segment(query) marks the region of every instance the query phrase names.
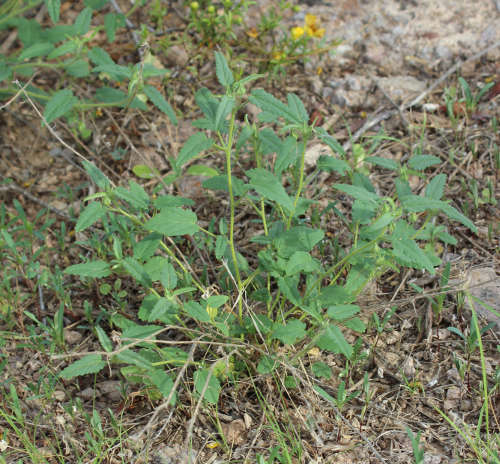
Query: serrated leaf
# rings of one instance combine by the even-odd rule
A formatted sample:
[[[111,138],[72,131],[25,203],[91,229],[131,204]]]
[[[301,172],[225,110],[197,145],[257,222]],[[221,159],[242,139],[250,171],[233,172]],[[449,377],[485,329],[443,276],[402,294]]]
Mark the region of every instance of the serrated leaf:
[[[297,120],[301,121],[303,123],[307,123],[309,120],[309,116],[302,102],[296,94],[290,93],[287,95],[288,107],[295,116]]]
[[[446,182],[447,176],[444,174],[438,174],[430,181],[426,188],[425,192],[425,196],[432,199],[439,200],[441,199],[444,193],[444,189]]]
[[[441,163],[441,159],[435,156],[431,155],[414,155],[408,162],[408,166],[413,169],[420,171],[424,170],[431,166]]]
[[[162,94],[153,86],[149,85],[145,85],[143,89],[144,92],[154,105],[158,108],[165,114],[166,114],[174,125],[178,125],[178,122],[174,111],[170,104],[166,101]]]
[[[347,172],[351,172],[351,168],[348,163],[343,160],[340,160],[332,156],[324,155],[319,157],[317,164],[317,169],[322,170],[329,172],[333,171],[337,173],[342,176]]]
[[[83,59],[79,59],[75,61],[74,59],[70,59],[64,62],[64,67],[65,71],[71,76],[80,78],[88,76],[90,74],[90,70],[89,65],[87,61]]]
[[[383,168],[395,171],[399,169],[399,165],[395,160],[387,158],[375,156],[369,156],[371,157],[367,157],[364,161],[371,164],[374,164]]]
[[[147,209],[149,206],[149,196],[146,192],[142,186],[133,181],[129,181],[129,190],[122,187],[119,187],[114,190],[114,193],[121,198],[129,203],[130,205],[140,209]]]
[[[312,257],[309,253],[302,251],[297,251],[292,254],[286,266],[286,274],[289,276],[294,275],[301,272],[310,273],[319,270],[320,266],[319,262]]]
[[[82,163],[86,171],[93,182],[98,186],[100,190],[105,190],[109,188],[111,184],[108,178],[94,163],[83,160]]]
[[[453,219],[461,223],[477,234],[477,229],[473,222],[447,203],[443,201],[416,195],[408,195],[402,197],[401,200],[404,209],[410,212],[420,212],[434,210],[440,210],[451,219]]]
[[[257,168],[246,171],[247,176],[250,178],[250,185],[264,198],[275,202],[284,207],[287,211],[292,211],[294,206],[293,201],[289,196],[279,180],[268,170],[260,168]]]
[[[51,60],[63,55],[70,53],[74,53],[75,52],[77,48],[77,44],[71,41],[66,41],[47,55],[47,59]]]
[[[106,262],[101,260],[97,260],[95,261],[91,261],[86,263],[82,263],[70,266],[64,270],[65,274],[77,275],[80,277],[86,277],[101,278],[109,276],[111,273],[110,265]]]
[[[175,163],[177,169],[179,169],[185,164],[196,156],[203,151],[208,149],[213,145],[213,141],[206,136],[203,132],[197,132],[189,137],[185,143],[180,151]]]
[[[162,297],[155,303],[150,313],[147,318],[147,322],[160,321],[165,322],[169,321],[173,321],[178,312],[178,307],[176,303],[166,298]]]
[[[106,352],[112,352],[113,350],[113,345],[111,340],[103,329],[98,325],[95,327],[98,339],[101,345]]]
[[[96,354],[90,354],[76,361],[67,367],[60,373],[60,377],[68,380],[75,377],[90,374],[94,374],[98,372],[105,367],[106,363],[103,361],[101,356]]]
[[[262,375],[268,374],[270,373],[276,368],[278,364],[272,357],[265,355],[260,359],[260,360],[257,367],[257,372]]]
[[[124,79],[132,79],[133,75],[133,71],[128,67],[123,66],[112,63],[106,64],[101,64],[93,68],[92,72],[109,74],[107,75],[114,80],[120,81]]]
[[[219,52],[215,52],[216,71],[217,79],[221,85],[227,88],[231,86],[234,81],[234,77],[223,54]]]
[[[360,307],[356,305],[345,304],[343,305],[336,305],[328,307],[327,313],[329,317],[337,321],[342,321],[355,315],[360,311]]]
[[[319,361],[320,362],[316,362],[311,365],[311,370],[313,374],[317,377],[328,379],[332,378],[332,370],[326,363]]]
[[[200,322],[210,322],[210,317],[207,311],[203,306],[198,303],[193,301],[189,301],[183,305],[183,309],[184,309],[186,313],[194,319]]]
[[[23,52],[18,56],[18,61],[24,61],[24,60],[48,55],[54,48],[52,44],[48,42],[39,42],[41,43],[36,43],[23,50]]]
[[[146,287],[152,287],[152,282],[150,278],[143,265],[138,262],[138,261],[131,257],[125,257],[121,262],[121,263],[125,269],[135,280],[141,284]]]
[[[176,288],[177,282],[177,275],[173,266],[170,262],[167,262],[161,271],[160,278],[160,282],[166,290],[172,290]]]
[[[250,101],[264,111],[259,114],[259,120],[262,120],[262,116],[270,122],[277,120],[279,117],[283,117],[288,123],[301,124],[302,122],[300,118],[285,104],[267,92],[261,89],[254,89],[249,99]]]
[[[106,209],[98,202],[92,202],[84,208],[81,212],[75,227],[75,232],[80,232],[86,229],[91,226],[99,220],[106,215]]]
[[[174,385],[172,378],[164,371],[159,369],[153,369],[148,375],[152,382],[158,389],[164,398],[168,398]],[[174,406],[176,402],[176,396],[175,392],[172,396],[169,404]]]
[[[164,208],[150,220],[143,225],[148,230],[149,230],[161,233],[167,236],[192,235],[198,231],[197,218],[194,212],[175,207],[168,207]]]
[[[434,276],[435,273],[434,266],[425,252],[416,243],[416,242],[410,239],[400,239],[392,241],[394,256],[402,263],[408,265],[408,264],[418,269],[425,269]]]
[[[272,335],[272,339],[278,339],[285,344],[290,345],[294,344],[305,336],[306,332],[306,324],[299,320],[293,319],[283,325],[281,324],[274,330]]]
[[[224,127],[226,123],[226,118],[232,111],[235,105],[235,101],[233,97],[226,95],[224,95],[221,99],[218,105],[215,117],[214,126],[216,132],[223,132]]]
[[[144,357],[138,353],[131,350],[124,350],[116,355],[116,358],[120,361],[124,363],[131,364],[149,371],[152,367],[151,362]]]
[[[74,22],[76,34],[81,35],[85,35],[89,31],[92,17],[92,9],[86,6],[79,14]]]
[[[359,333],[364,333],[366,329],[366,325],[365,324],[360,318],[356,317],[353,318],[346,321],[342,322],[343,325]]]
[[[203,394],[203,398],[208,402],[212,404],[217,404],[221,387],[220,383],[216,376],[207,369],[200,369],[195,372],[193,377],[195,389],[200,396]],[[207,385],[205,389],[206,383]]]
[[[377,194],[373,193],[362,187],[357,186],[348,184],[334,184],[333,187],[351,196],[356,199],[361,201],[372,202],[377,202],[381,199]]]
[[[320,348],[337,354],[341,353],[345,355],[347,359],[351,358],[353,350],[351,345],[346,341],[340,329],[336,325],[330,324],[324,330],[316,342],[316,346]]]
[[[325,129],[321,128],[315,128],[315,131],[318,135],[321,141],[325,143],[331,148],[334,153],[338,153],[344,158],[346,154],[342,146],[334,137],[327,133]]]
[[[50,99],[45,108],[44,113],[44,118],[47,124],[49,124],[58,118],[65,115],[71,111],[78,101],[70,89],[64,89],[55,93]]]
[[[116,34],[116,30],[120,27],[125,26],[126,22],[126,17],[122,14],[109,13],[104,16],[104,27],[107,37],[109,43],[114,42]]]
[[[60,11],[60,0],[45,0],[45,4],[47,8],[47,10],[51,19],[54,24],[58,22],[59,21]]]
[[[107,65],[105,64],[113,65],[115,64],[113,60],[109,54],[103,49],[100,47],[94,47],[88,52],[88,56],[91,61],[96,65]]]

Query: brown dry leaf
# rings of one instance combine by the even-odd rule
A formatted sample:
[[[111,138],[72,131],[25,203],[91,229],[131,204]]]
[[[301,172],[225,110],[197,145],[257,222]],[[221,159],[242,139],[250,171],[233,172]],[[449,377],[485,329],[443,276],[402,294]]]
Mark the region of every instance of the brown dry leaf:
[[[239,445],[243,442],[246,434],[246,430],[245,423],[243,419],[237,419],[227,424],[221,423],[222,432],[225,438],[230,444]]]

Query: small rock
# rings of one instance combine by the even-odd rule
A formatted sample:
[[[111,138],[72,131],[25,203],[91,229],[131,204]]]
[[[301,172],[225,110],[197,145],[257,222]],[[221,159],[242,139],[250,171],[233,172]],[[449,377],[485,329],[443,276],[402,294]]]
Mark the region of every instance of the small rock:
[[[173,45],[167,50],[166,55],[167,64],[170,66],[176,66],[183,67],[189,62],[189,57],[184,47],[177,45]]]
[[[70,345],[75,345],[79,343],[82,340],[83,336],[80,332],[71,330],[64,330],[64,341]]]
[[[89,400],[94,398],[96,392],[95,392],[94,388],[90,387],[88,387],[78,393],[76,395],[85,400]]]
[[[246,430],[245,424],[244,420],[240,419],[237,419],[228,424],[221,423],[222,431],[226,440],[231,444],[238,445],[243,443]]]
[[[60,402],[64,401],[65,397],[65,392],[60,390],[55,390],[52,394],[52,396],[55,400]]]

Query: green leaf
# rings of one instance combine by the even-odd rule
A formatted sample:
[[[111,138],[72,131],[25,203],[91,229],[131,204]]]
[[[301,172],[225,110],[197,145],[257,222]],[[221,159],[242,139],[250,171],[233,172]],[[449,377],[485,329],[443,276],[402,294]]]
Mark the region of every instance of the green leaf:
[[[286,266],[286,274],[290,276],[301,272],[308,273],[320,270],[320,263],[315,259],[308,253],[303,251],[297,251],[292,254]]]
[[[367,157],[364,161],[368,163],[374,164],[383,168],[391,170],[396,171],[399,169],[399,163],[392,159],[382,157],[374,156],[370,156],[372,157]]]
[[[230,87],[234,81],[234,77],[223,54],[219,52],[215,52],[216,72],[217,78],[220,84],[226,88]]]
[[[259,168],[248,170],[245,172],[250,179],[250,184],[260,195],[269,200],[274,201],[289,211],[292,211],[294,206],[293,201],[289,196],[279,180],[274,175],[274,174],[265,169]]]
[[[156,175],[160,175],[160,172],[154,168],[152,168],[146,165],[138,164],[132,168],[133,173],[138,177],[144,179],[151,179]]]
[[[227,302],[229,298],[227,295],[212,295],[206,300],[207,306],[209,306],[213,308],[218,308]]]
[[[122,14],[109,13],[104,16],[104,27],[107,37],[109,43],[114,42],[116,34],[117,29],[126,25],[126,17]]]
[[[401,198],[401,202],[405,210],[412,212],[419,212],[435,210],[440,210],[451,219],[453,219],[461,223],[477,234],[477,229],[473,222],[447,203],[443,201],[416,195],[408,195]]]
[[[426,188],[425,192],[425,196],[432,199],[439,200],[441,199],[444,193],[444,189],[446,182],[447,176],[444,174],[438,174],[430,181]]]
[[[144,85],[143,91],[156,107],[160,109],[164,114],[166,114],[174,125],[178,125],[178,122],[174,111],[170,104],[166,101],[162,94],[153,86],[149,85]]]
[[[414,155],[408,162],[408,166],[413,169],[420,171],[422,171],[431,166],[442,163],[441,162],[440,158],[432,155]]]
[[[139,209],[147,209],[149,206],[149,196],[143,188],[142,186],[133,181],[129,181],[129,190],[122,187],[117,187],[114,191],[115,194],[121,198],[129,203],[130,205]]]
[[[349,303],[355,299],[350,293],[346,291],[344,287],[336,285],[331,285],[321,289],[319,300],[322,305],[327,306],[338,306],[347,303]]]
[[[138,262],[138,261],[131,257],[125,257],[121,262],[121,263],[125,269],[137,282],[146,287],[152,287],[152,282],[147,272],[143,265]]]
[[[285,325],[281,324],[274,330],[272,335],[272,339],[278,339],[285,344],[290,345],[294,344],[305,336],[306,332],[306,325],[302,321],[295,319],[290,319]]]
[[[101,64],[93,68],[92,72],[108,74],[110,78],[114,80],[119,81],[126,79],[132,79],[133,75],[133,71],[128,67],[123,66],[112,63],[107,64]]]
[[[47,104],[44,111],[44,118],[47,124],[49,124],[58,118],[65,115],[70,112],[78,101],[70,89],[64,89],[55,93],[51,98]]]
[[[163,286],[165,290],[172,290],[176,288],[177,282],[177,275],[173,266],[169,261],[164,266],[161,272],[160,277],[160,281]]]
[[[39,42],[41,43],[36,43],[23,50],[19,57],[17,58],[20,62],[31,58],[45,56],[49,54],[54,48],[52,44],[48,42]]]
[[[189,166],[186,172],[187,174],[195,176],[213,177],[219,175],[219,173],[214,167],[198,164],[197,165],[193,165]]]
[[[330,395],[323,389],[319,386],[317,385],[313,385],[313,389],[324,399],[329,402],[333,404],[336,404],[336,402],[334,398]]]
[[[184,309],[186,313],[194,319],[200,322],[210,322],[210,317],[206,309],[198,303],[193,301],[189,301],[183,305],[183,309]]]
[[[88,52],[88,56],[91,61],[96,65],[104,65],[108,64],[113,65],[115,64],[113,60],[110,56],[105,50],[100,47],[94,47]]]
[[[329,324],[324,330],[316,342],[316,346],[320,348],[337,354],[341,353],[345,355],[347,359],[351,358],[353,350],[351,345],[346,341],[340,329],[335,325]]]
[[[205,150],[209,149],[212,145],[213,141],[206,136],[203,132],[197,132],[189,137],[185,143],[180,151],[175,163],[176,169],[180,169],[182,166],[195,157],[200,153]]]
[[[70,266],[64,270],[65,274],[77,275],[80,277],[86,277],[101,278],[109,276],[111,273],[110,265],[106,262],[101,260],[97,260],[84,263],[78,264]]]
[[[178,312],[178,307],[176,303],[166,298],[160,297],[154,305],[150,313],[147,318],[147,322],[159,321],[173,323]]]
[[[80,359],[68,366],[60,373],[60,377],[64,379],[68,380],[74,377],[90,374],[94,374],[98,372],[105,367],[106,363],[103,361],[101,356],[96,354],[90,354]]]
[[[358,317],[354,317],[354,318],[342,322],[343,325],[359,333],[364,333],[366,329],[366,326],[363,321],[359,318]]]
[[[342,176],[347,172],[351,172],[351,168],[348,163],[343,160],[340,160],[332,156],[323,155],[319,157],[317,164],[317,168],[324,171],[331,172],[336,172]]]
[[[76,62],[73,58],[69,60],[65,61],[64,66],[65,71],[71,76],[80,78],[88,76],[90,73],[89,65],[87,61],[83,59],[77,59]]]
[[[203,397],[206,401],[212,404],[217,404],[221,387],[219,380],[211,373],[209,369],[200,369],[195,372],[193,378],[195,388],[200,397],[204,391]],[[207,385],[206,389],[204,388],[207,383]],[[207,378],[208,380],[208,385],[207,382]]]
[[[93,182],[98,186],[100,190],[105,190],[109,188],[111,184],[107,177],[94,163],[83,160],[82,163],[86,171]]]
[[[164,371],[159,369],[153,369],[148,375],[152,382],[158,389],[164,398],[168,398],[174,385],[172,378]],[[174,393],[171,398],[170,405],[174,406],[176,402],[176,394]]]
[[[219,235],[216,240],[215,255],[217,260],[220,260],[224,255],[228,246],[228,241],[226,237],[221,235]]]
[[[257,367],[257,372],[262,375],[268,374],[272,372],[274,370],[278,364],[271,356],[264,355],[260,360]]]
[[[326,363],[319,361],[311,365],[311,370],[313,374],[317,377],[328,379],[332,378],[332,370]]]
[[[342,321],[351,317],[358,313],[360,311],[360,307],[356,305],[345,304],[341,305],[337,305],[328,307],[327,313],[329,317],[337,321]]]
[[[77,35],[85,35],[89,31],[92,17],[92,9],[86,6],[80,13],[77,17],[74,24]]]
[[[297,120],[303,123],[307,123],[309,120],[309,116],[302,102],[298,96],[292,93],[287,95],[288,107],[295,116]]]
[[[164,208],[150,220],[143,225],[148,230],[149,230],[161,233],[167,236],[192,235],[198,231],[197,218],[195,213],[191,211],[176,207],[167,207]]]
[[[212,190],[222,190],[229,193],[228,187],[227,176],[225,175],[218,175],[206,180],[202,183],[203,187]],[[233,194],[236,196],[241,196],[245,195],[250,188],[250,186],[246,184],[240,179],[232,175],[232,182]]]
[[[47,55],[47,59],[51,60],[59,57],[60,56],[67,54],[74,54],[77,49],[77,44],[71,41],[66,41]]]
[[[101,218],[106,215],[106,209],[98,202],[92,202],[84,208],[81,212],[75,227],[75,232],[80,232],[86,229],[91,226]]]
[[[414,240],[408,239],[400,239],[392,241],[394,256],[403,264],[411,266],[418,269],[425,269],[433,275],[435,274],[434,266],[425,252],[425,251],[420,248]]]
[[[235,105],[235,101],[233,97],[226,95],[224,95],[221,99],[218,105],[216,113],[215,120],[214,128],[216,132],[223,132],[224,127],[226,123],[227,116],[231,113]]]
[[[104,330],[98,325],[95,327],[98,339],[101,345],[106,352],[112,352],[113,350],[113,346],[112,342]]]
[[[265,115],[264,117],[269,116],[269,122],[276,121],[279,117],[283,117],[287,122],[297,124],[302,124],[302,120],[285,104],[267,92],[261,89],[254,89],[249,99],[250,102],[262,109]],[[259,119],[262,120],[262,112],[259,116]]]
[[[45,0],[45,4],[47,8],[47,10],[51,19],[54,24],[58,22],[59,21],[60,11],[60,0]]]
[[[268,155],[274,153],[279,153],[283,146],[283,142],[273,130],[269,128],[264,128],[258,132],[258,137],[261,144],[261,150],[264,155]]]
[[[334,184],[333,187],[349,195],[358,200],[369,202],[377,202],[381,199],[377,194],[373,193],[362,187],[357,186],[348,184]]]
[[[315,129],[315,131],[318,135],[321,141],[325,143],[331,148],[333,152],[339,154],[344,158],[346,154],[345,151],[340,143],[332,136],[327,133],[325,129],[320,127]]]
[[[161,256],[153,256],[144,265],[145,269],[152,281],[159,281],[161,277],[162,271],[164,267],[169,261],[165,258]],[[145,252],[149,254],[150,251],[152,251],[151,256],[156,250],[160,242],[160,240],[153,239],[151,245],[150,249],[145,248]],[[159,236],[161,239],[161,235],[154,233],[149,236]],[[135,249],[134,252],[134,256],[136,259],[140,259],[140,257],[135,255]],[[143,247],[147,247],[149,246],[146,242]],[[154,249],[152,248],[154,245]]]
[[[138,353],[131,350],[124,350],[116,355],[116,358],[120,361],[127,364],[131,364],[150,371],[152,367],[151,362],[143,356]]]

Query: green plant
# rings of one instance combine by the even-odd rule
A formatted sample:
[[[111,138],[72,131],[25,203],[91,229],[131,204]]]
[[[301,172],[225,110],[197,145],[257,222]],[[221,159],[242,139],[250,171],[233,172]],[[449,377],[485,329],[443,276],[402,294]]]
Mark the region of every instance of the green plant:
[[[420,440],[421,432],[418,432],[415,436],[413,433],[410,428],[407,427],[406,430],[412,444],[413,454],[414,456],[415,464],[422,464],[424,461],[424,450],[423,446],[420,445]]]
[[[173,324],[188,339],[234,340],[244,338],[256,346],[264,344],[270,348],[269,354],[261,355],[257,367],[259,374],[271,373],[280,363],[293,363],[313,347],[344,355],[349,360],[353,355],[353,346],[343,337],[342,325],[361,334],[366,328],[357,315],[361,308],[353,303],[366,284],[388,269],[404,266],[415,267],[432,273],[440,261],[433,249],[435,241],[451,241],[446,229],[434,219],[442,213],[474,230],[476,226],[447,202],[441,200],[446,176],[437,174],[429,183],[424,196],[415,196],[404,178],[397,179],[395,197],[377,195],[367,176],[355,171],[347,161],[330,156],[320,158],[318,168],[347,177],[352,183],[335,183],[333,189],[354,199],[350,228],[352,248],[344,250],[339,261],[322,260],[315,249],[325,238],[325,231],[308,226],[307,212],[316,199],[306,197],[305,153],[307,142],[316,137],[342,156],[346,156],[338,142],[324,130],[310,126],[308,114],[299,99],[291,93],[285,104],[264,91],[256,88],[247,98],[246,85],[261,76],[253,75],[236,81],[223,55],[216,52],[216,75],[225,93],[216,96],[206,89],[199,90],[195,98],[204,115],[193,125],[201,130],[190,137],[171,164],[171,173],[164,182],[175,183],[187,165],[207,151],[223,157],[224,169],[204,182],[205,187],[225,195],[229,201],[227,225],[222,224],[218,233],[200,227],[196,214],[190,208],[192,201],[169,195],[159,195],[153,200],[139,184],[131,181],[128,188],[113,186],[103,173],[88,162],[84,166],[101,191],[89,197],[76,225],[76,231],[80,232],[101,221],[103,232],[92,232],[87,245],[95,246],[97,258],[66,268],[65,273],[78,276],[84,281],[107,278],[113,275],[132,278],[143,298],[138,314],[141,324],[125,318],[117,311],[108,322],[122,330],[122,348],[114,350],[111,340],[103,333],[99,336],[107,361],[129,364],[121,372],[158,390],[167,397],[170,393],[173,372],[157,367],[172,357],[172,348],[160,348],[158,336]],[[189,245],[186,236],[206,239],[222,268],[213,276],[219,283],[221,294],[212,294],[194,273],[185,251]],[[250,257],[238,243],[236,209],[247,210],[262,229],[250,239],[257,249]],[[66,378],[100,371],[107,364],[102,354],[88,355],[61,372]],[[236,115],[249,100],[262,110],[258,122],[237,124]],[[205,398],[209,403],[217,403],[223,377],[220,373],[211,377],[210,395]],[[234,163],[245,151],[247,144],[251,147],[251,169],[235,172]],[[291,358],[279,358],[274,351],[280,343],[301,347]],[[427,163],[427,158],[418,155],[409,161],[415,168]],[[207,373],[207,363],[196,363],[196,372]],[[262,127],[261,123],[278,125],[281,137],[269,127]],[[274,164],[267,155],[273,152],[279,153]],[[177,359],[186,359],[185,351],[177,350]],[[281,182],[283,175],[289,180],[287,189]],[[195,389],[199,395],[201,382],[195,382]],[[102,247],[110,241],[113,247]]]
[[[0,30],[14,27],[23,46],[21,52],[14,52],[9,55],[0,55],[0,99],[7,100],[15,95],[20,95],[35,102],[43,108],[43,122],[48,125],[58,118],[64,117],[76,135],[85,139],[91,136],[86,114],[107,107],[132,108],[148,110],[147,101],[151,102],[168,116],[176,124],[175,113],[160,91],[147,81],[167,75],[167,70],[155,68],[154,58],[150,52],[145,53],[142,60],[134,65],[117,65],[103,48],[91,46],[89,43],[103,28],[109,41],[114,41],[117,30],[125,25],[125,17],[121,14],[109,13],[103,18],[104,26],[92,25],[93,13],[103,7],[106,2],[86,2],[87,6],[83,9],[71,25],[59,25],[60,2],[55,0],[44,0],[54,27],[43,28],[36,19],[25,19],[22,14],[41,4],[43,0],[33,1],[8,1],[0,11]],[[48,68],[61,72],[66,82],[53,92],[36,85],[36,79],[31,79],[23,85],[18,80],[36,75],[37,71]],[[72,84],[84,80],[94,79],[96,86],[94,97],[86,98],[74,94]],[[133,9],[139,5],[138,1]]]

